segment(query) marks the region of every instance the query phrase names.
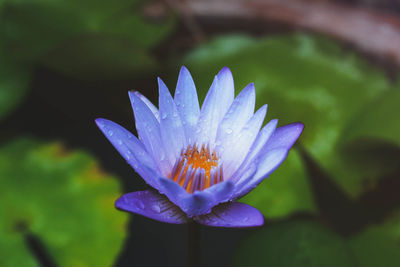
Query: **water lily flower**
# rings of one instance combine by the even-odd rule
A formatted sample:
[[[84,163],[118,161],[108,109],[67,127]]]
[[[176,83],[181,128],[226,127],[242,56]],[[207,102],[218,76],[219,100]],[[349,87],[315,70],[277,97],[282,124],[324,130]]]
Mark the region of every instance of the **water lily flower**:
[[[173,98],[163,81],[158,78],[159,94],[159,109],[139,92],[129,92],[139,138],[114,122],[104,119],[96,119],[97,125],[113,145],[125,159],[153,190],[140,191],[125,194],[116,201],[117,208],[164,222],[178,224],[185,223],[193,220],[201,224],[220,227],[251,227],[263,225],[264,220],[262,215],[256,208],[235,201],[248,193],[273,172],[286,158],[290,149],[303,130],[303,124],[295,123],[277,128],[277,120],[272,120],[262,127],[267,110],[266,104],[255,112],[255,88],[252,82],[235,97],[233,77],[230,71],[226,66],[217,74],[200,109],[194,82],[188,70],[182,66]]]

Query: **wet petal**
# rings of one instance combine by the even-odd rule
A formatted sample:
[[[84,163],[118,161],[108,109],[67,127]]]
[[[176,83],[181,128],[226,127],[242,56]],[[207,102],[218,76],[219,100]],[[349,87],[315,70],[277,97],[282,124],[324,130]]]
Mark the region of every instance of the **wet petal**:
[[[210,226],[219,227],[238,227],[236,228],[253,227],[262,226],[264,223],[264,218],[262,214],[255,208],[243,203],[235,202],[231,202],[229,203],[225,203],[213,208],[212,212],[208,214],[195,217],[194,219],[199,223]]]
[[[209,213],[213,207],[219,204],[230,200],[234,191],[234,187],[233,183],[229,181],[225,181],[206,189],[202,191],[197,191],[189,195],[180,185],[169,179],[167,179],[159,176],[158,181],[160,185],[159,189],[160,193],[165,194],[171,201],[182,209],[186,213],[188,217],[192,217],[198,215]]]
[[[224,150],[221,154],[221,156],[224,160],[223,167],[224,165],[224,175],[229,178],[236,171],[243,161],[248,153],[251,147],[257,136],[265,118],[267,109],[267,105],[264,105],[250,118],[246,124],[241,130],[237,136],[234,141],[230,146],[224,147]]]
[[[98,118],[100,119],[96,119],[96,123],[101,130],[104,134],[118,151],[131,166],[141,175],[143,174],[142,166],[145,165],[152,169],[157,170],[157,166],[152,159],[145,149],[142,143],[132,134],[127,130],[121,126],[111,121],[104,119]],[[148,184],[155,187],[155,183],[152,177],[147,177],[150,179],[145,179]]]
[[[154,191],[146,190],[148,191],[139,191],[126,194],[122,196],[116,201],[115,206],[119,209],[130,212],[142,215],[144,216],[158,221],[175,224],[182,224],[188,222],[188,219],[185,214],[178,207],[168,200],[165,196],[161,195]]]
[[[278,121],[278,120],[274,119],[276,120],[271,120],[268,124],[264,126],[258,134],[256,139],[252,145],[249,152],[241,165],[231,177],[230,179],[235,182],[239,181],[239,180],[243,179],[243,174],[250,165],[259,154],[261,150],[265,147],[265,145],[274,132],[276,128]]]
[[[212,144],[215,142],[218,126],[223,117],[232,103],[234,96],[234,86],[232,74],[228,68],[224,67],[216,76],[207,94],[201,109],[199,119],[196,128],[196,142],[199,144]]]
[[[242,179],[236,183],[236,188],[235,197],[240,197],[248,193],[273,172],[286,158],[289,152],[289,151],[300,135],[304,127],[303,123],[293,123],[276,129],[265,145],[258,154],[255,160],[257,165],[257,171],[252,178]]]
[[[158,121],[160,121],[159,112],[156,106],[148,99],[143,95],[137,91],[132,91],[133,93],[134,94],[140,98],[148,107],[152,112],[154,116],[157,120]]]
[[[221,203],[229,201],[232,197],[234,190],[234,186],[232,182],[228,181],[225,181],[204,190],[202,191],[196,191],[195,193],[191,194],[184,198],[179,201],[179,205],[186,214],[190,217],[203,214],[209,213],[213,207]]]
[[[235,193],[235,198],[239,198],[243,196],[249,192],[253,189],[279,167],[282,162],[286,159],[288,153],[288,149],[275,149],[269,151],[265,154],[261,155],[259,159],[256,160],[257,164],[257,170],[253,176],[246,179],[241,180],[235,187],[237,191]]]
[[[290,149],[294,144],[302,132],[303,128],[304,130],[304,125],[301,123],[293,123],[288,125],[287,125],[277,128],[271,137],[268,141],[263,151],[265,150],[266,151],[275,149],[280,148]]]
[[[182,66],[179,76],[175,92],[174,99],[184,127],[188,144],[191,144],[193,140],[192,139],[195,132],[195,128],[199,117],[200,111],[197,93],[193,79],[190,73],[186,67]]]
[[[223,149],[228,146],[231,146],[233,142],[235,142],[238,134],[246,123],[252,116],[254,112],[255,102],[255,91],[254,84],[252,83],[245,87],[241,92],[235,99],[224,116],[218,128],[217,137],[217,147],[221,147]]]
[[[181,151],[186,145],[186,138],[182,123],[173,99],[168,89],[162,80],[159,77],[158,81],[159,87],[159,99],[160,117],[161,115],[160,124],[161,138],[165,148],[166,156],[172,166],[173,166]]]
[[[129,91],[129,94],[131,101],[135,117],[136,128],[140,139],[143,143],[145,147],[147,152],[151,155],[163,175],[168,175],[168,173],[171,169],[172,165],[166,158],[166,154],[164,149],[164,145],[161,139],[160,126],[154,115],[147,105],[135,94]]]

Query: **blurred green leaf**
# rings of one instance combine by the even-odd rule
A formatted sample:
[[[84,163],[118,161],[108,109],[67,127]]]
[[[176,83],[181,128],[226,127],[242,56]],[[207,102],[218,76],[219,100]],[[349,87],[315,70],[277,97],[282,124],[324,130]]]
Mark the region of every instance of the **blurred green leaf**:
[[[82,79],[91,79],[93,75],[98,79],[103,78],[104,68],[113,69],[124,69],[125,73],[132,70],[131,65],[148,67],[150,49],[163,40],[173,27],[175,19],[170,17],[159,23],[150,22],[143,17],[140,9],[143,1],[137,0],[107,1],[96,1],[92,0],[82,1],[73,0],[69,1],[58,0],[54,1],[42,0],[29,1],[25,0],[15,1],[7,0],[0,7],[0,31],[10,52],[17,58],[23,60],[38,60],[67,74]],[[88,70],[81,66],[91,67],[90,77],[85,76]],[[108,73],[108,78],[118,72]],[[130,66],[127,62],[128,60],[134,61]],[[75,60],[73,67],[71,60]],[[115,79],[121,78],[112,76]],[[103,65],[98,65],[99,61]],[[78,72],[83,69],[83,73]]]
[[[357,266],[349,249],[346,243],[342,238],[315,222],[301,221],[293,221],[291,222],[278,223],[271,225],[266,225],[264,228],[257,231],[243,241],[234,255],[233,262],[233,266],[245,266],[250,267],[257,266],[272,266],[277,267],[281,266],[290,267],[301,267],[342,266],[340,267],[353,266]]]
[[[297,212],[315,212],[316,208],[313,201],[309,183],[308,182],[306,171],[300,156],[296,150],[292,150],[284,163],[280,166],[278,171],[274,172],[269,178],[264,180],[261,184],[240,200],[259,209],[267,218],[278,217],[282,217]]]
[[[400,125],[399,121],[400,115],[400,92],[397,88],[386,92],[363,109],[359,113],[349,124],[343,135],[343,143],[349,143],[357,139],[375,139],[393,143],[400,147]]]
[[[124,226],[128,217],[114,208],[114,201],[119,195],[119,184],[114,177],[102,172],[93,158],[86,153],[79,151],[68,153],[60,143],[45,144],[29,139],[19,139],[7,144],[0,148],[0,217],[0,266],[37,266],[24,243],[24,231],[17,227],[24,224],[28,231],[39,237],[51,256],[59,266],[111,266],[122,245],[125,234]]]
[[[28,70],[19,66],[14,62],[13,62],[6,56],[6,52],[0,39],[0,106],[0,120],[7,116],[12,110],[18,106],[18,104],[22,102],[23,98],[27,92],[29,86],[30,76]]]
[[[386,92],[364,108],[350,121],[340,137],[343,153],[343,159],[357,168],[358,172],[362,173],[372,187],[377,181],[373,178],[384,175],[389,175],[399,168],[400,164],[400,125],[399,121],[400,113],[400,90],[396,88]]]
[[[111,79],[115,79],[132,78],[132,75],[139,75],[157,66],[155,59],[150,56],[145,49],[136,47],[132,43],[125,39],[120,39],[110,36],[88,36],[75,40],[71,40],[71,43],[48,54],[42,61],[46,66],[73,77],[77,77],[81,79],[95,79],[99,77],[104,80]]]
[[[400,260],[400,213],[398,213],[389,220],[381,225],[374,225],[367,228],[366,230],[350,239],[350,243],[355,255],[361,266],[366,267],[380,266],[391,267],[399,266]]]
[[[247,84],[254,81],[256,87],[258,107],[265,103],[269,104],[269,118],[279,118],[281,125],[296,121],[301,121],[306,125],[300,142],[319,164],[352,196],[357,196],[364,190],[365,174],[345,159],[339,146],[341,133],[359,110],[381,94],[389,90],[390,86],[382,72],[374,68],[351,53],[346,53],[335,43],[325,39],[296,34],[257,39],[240,36],[229,36],[221,37],[201,46],[188,54],[184,61],[195,75],[203,79],[196,81],[202,97],[211,83],[211,78],[221,68],[226,65],[230,67],[234,74],[236,89],[240,90]]]

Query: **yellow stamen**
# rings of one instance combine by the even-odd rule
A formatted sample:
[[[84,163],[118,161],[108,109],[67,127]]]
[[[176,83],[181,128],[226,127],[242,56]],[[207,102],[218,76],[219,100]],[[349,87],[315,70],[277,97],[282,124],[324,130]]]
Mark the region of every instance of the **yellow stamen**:
[[[169,177],[181,185],[188,193],[192,193],[198,190],[203,190],[223,180],[222,175],[222,169],[218,162],[219,159],[214,149],[211,153],[209,146],[202,145],[200,149],[195,145],[194,145],[182,150],[181,154],[176,163]]]

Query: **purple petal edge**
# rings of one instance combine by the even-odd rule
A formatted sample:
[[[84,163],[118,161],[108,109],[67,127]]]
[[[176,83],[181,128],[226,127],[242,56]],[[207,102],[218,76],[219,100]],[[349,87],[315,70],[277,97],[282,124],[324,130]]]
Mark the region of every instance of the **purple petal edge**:
[[[214,208],[211,213],[204,215],[194,217],[194,220],[201,224],[209,226],[218,227],[237,228],[258,227],[264,225],[264,218],[262,214],[255,208],[246,204],[237,202],[229,202],[220,205]]]
[[[124,194],[120,198],[116,200],[115,204],[116,208],[133,213],[139,214],[146,217],[159,221],[174,224],[180,224],[187,223],[188,219],[184,213],[175,205],[171,202],[164,196],[156,192],[151,190],[145,191],[140,191]]]

